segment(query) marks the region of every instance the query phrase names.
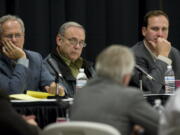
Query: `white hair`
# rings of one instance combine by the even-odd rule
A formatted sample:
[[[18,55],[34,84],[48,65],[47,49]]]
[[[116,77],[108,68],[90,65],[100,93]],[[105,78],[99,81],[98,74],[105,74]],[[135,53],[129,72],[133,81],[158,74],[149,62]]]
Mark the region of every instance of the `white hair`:
[[[4,23],[10,20],[14,20],[18,22],[20,24],[22,32],[24,33],[25,31],[25,27],[23,22],[22,19],[17,16],[13,15],[4,15],[6,16],[2,16],[0,19],[0,33],[1,35],[3,31],[2,26]]]
[[[97,75],[107,77],[114,80],[118,82],[122,82],[122,80],[123,76],[127,74],[131,74],[133,71],[135,64],[134,56],[132,52],[129,48],[122,45],[111,45],[111,46],[102,51],[97,58],[96,62],[96,66],[95,66],[97,74]]]
[[[85,32],[85,30],[83,26],[76,22],[70,21],[68,22],[67,22],[61,25],[61,27],[59,29],[58,34],[62,35],[63,36],[64,35],[66,30],[70,27],[76,27],[80,28],[84,30],[84,34]]]

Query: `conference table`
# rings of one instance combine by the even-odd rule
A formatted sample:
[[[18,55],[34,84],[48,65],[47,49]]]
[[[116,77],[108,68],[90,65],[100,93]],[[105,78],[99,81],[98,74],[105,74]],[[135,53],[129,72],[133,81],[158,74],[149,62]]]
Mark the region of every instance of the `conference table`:
[[[42,128],[51,123],[56,122],[58,118],[63,119],[68,119],[70,105],[72,104],[73,100],[74,99],[71,98],[67,99],[45,99],[37,101],[33,101],[17,100],[11,100],[12,105],[18,113],[22,114],[23,115],[34,115],[36,116],[36,120],[40,127]],[[164,105],[169,97],[173,95],[174,94],[144,94],[144,98],[152,105],[154,104],[155,99],[161,99],[163,105]]]
[[[26,115],[34,115],[36,116],[36,120],[39,126],[42,128],[51,123],[56,122],[57,119],[60,118],[67,118],[69,113],[69,108],[73,101],[73,99],[71,98],[67,99],[45,99],[37,101],[33,101],[19,100],[11,100],[12,105],[19,114]]]

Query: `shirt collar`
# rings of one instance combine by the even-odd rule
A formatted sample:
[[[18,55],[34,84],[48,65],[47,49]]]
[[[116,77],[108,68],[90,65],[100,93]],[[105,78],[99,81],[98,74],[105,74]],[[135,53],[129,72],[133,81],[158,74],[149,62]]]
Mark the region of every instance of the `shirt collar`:
[[[73,62],[69,59],[60,54],[59,50],[57,49],[58,54],[68,66],[75,65],[77,68],[81,68],[82,67],[83,59],[82,57],[78,58],[75,62]]]
[[[148,51],[154,60],[155,60],[157,59],[157,55],[156,57],[155,52],[154,54],[148,46],[146,41],[144,39],[143,42],[145,46],[145,47]]]

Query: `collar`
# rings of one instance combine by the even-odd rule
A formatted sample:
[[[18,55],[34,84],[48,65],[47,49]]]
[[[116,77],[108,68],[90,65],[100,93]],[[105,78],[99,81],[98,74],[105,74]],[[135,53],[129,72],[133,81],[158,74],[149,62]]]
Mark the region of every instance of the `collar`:
[[[148,51],[154,60],[155,60],[157,59],[157,55],[156,57],[155,53],[152,52],[150,48],[149,48],[147,44],[148,44],[144,39],[143,42],[145,47]]]
[[[78,58],[75,62],[73,62],[69,59],[60,54],[60,53],[58,49],[56,49],[58,54],[67,65],[69,66],[73,65],[78,68],[78,69],[82,67],[83,62],[83,58],[82,57]]]

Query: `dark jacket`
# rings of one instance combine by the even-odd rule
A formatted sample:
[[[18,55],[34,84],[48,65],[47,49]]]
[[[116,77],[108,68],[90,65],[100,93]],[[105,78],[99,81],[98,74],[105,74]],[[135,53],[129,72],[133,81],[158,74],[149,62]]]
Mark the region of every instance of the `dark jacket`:
[[[38,135],[40,130],[39,129],[39,128],[29,124],[18,114],[17,113],[13,108],[9,102],[8,96],[1,90],[0,91],[0,133],[3,134],[3,133],[7,135]]]
[[[69,67],[68,66],[61,58],[60,56],[59,58],[58,52],[55,50],[53,50],[52,53],[49,54],[44,60],[46,65],[50,72],[54,77],[55,79],[57,75],[57,74],[53,68],[52,67],[50,63],[48,62],[50,58],[53,62],[53,65],[57,68],[62,75],[62,78],[60,80],[61,84],[63,84],[63,85],[66,89],[67,90],[66,95],[69,97],[73,97],[75,93],[76,85],[76,78],[74,78]],[[83,63],[82,68],[84,68],[85,73],[89,79],[95,75],[95,71],[93,67],[93,64],[92,63],[87,61],[83,59]]]

